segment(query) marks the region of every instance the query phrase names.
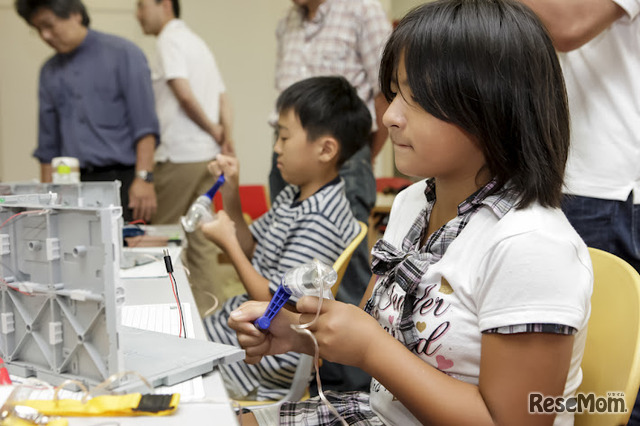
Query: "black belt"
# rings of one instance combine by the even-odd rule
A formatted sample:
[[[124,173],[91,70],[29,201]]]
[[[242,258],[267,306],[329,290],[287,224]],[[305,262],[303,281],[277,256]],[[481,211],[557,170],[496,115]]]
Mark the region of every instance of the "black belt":
[[[119,171],[135,169],[135,165],[129,165],[115,164],[117,165],[103,166],[96,166],[88,165],[80,169],[81,174],[94,173],[103,173],[113,171]]]

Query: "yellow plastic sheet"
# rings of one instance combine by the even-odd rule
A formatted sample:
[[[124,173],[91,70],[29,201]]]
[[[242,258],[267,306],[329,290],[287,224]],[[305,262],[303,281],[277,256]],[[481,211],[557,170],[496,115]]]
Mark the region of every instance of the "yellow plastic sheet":
[[[50,416],[66,416],[71,417],[94,416],[107,416],[111,417],[122,416],[162,416],[174,413],[178,406],[180,394],[166,395],[146,395],[141,405],[142,394],[138,393],[134,394],[97,396],[85,402],[73,399],[49,400],[28,400],[15,402],[15,405],[25,405],[37,409],[40,413]],[[163,399],[164,403],[156,404]]]

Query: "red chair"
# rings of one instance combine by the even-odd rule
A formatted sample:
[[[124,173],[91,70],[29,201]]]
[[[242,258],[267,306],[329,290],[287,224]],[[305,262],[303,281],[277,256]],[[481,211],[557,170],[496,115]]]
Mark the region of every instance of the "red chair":
[[[253,220],[258,218],[269,210],[270,206],[270,202],[265,185],[240,185],[239,190],[240,198],[243,212]],[[216,211],[223,209],[223,204],[221,195],[218,192],[214,197],[213,201],[214,207]]]
[[[270,209],[270,202],[265,185],[239,185],[239,192],[243,215],[245,220],[248,224],[255,220],[265,213]],[[213,204],[215,211],[223,210],[223,201],[219,192],[213,197]],[[218,258],[218,263],[225,264],[231,263],[226,253],[219,253]]]
[[[401,190],[411,185],[414,182],[406,178],[398,177],[381,177],[376,179],[376,191],[382,193],[386,194],[391,193],[397,193]]]

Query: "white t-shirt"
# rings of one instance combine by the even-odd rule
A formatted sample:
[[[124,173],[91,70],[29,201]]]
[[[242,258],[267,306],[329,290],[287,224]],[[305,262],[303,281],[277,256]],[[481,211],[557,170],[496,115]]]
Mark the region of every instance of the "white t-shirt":
[[[220,147],[213,138],[189,118],[179,104],[168,84],[169,79],[183,78],[188,80],[192,91],[206,114],[212,122],[219,123],[220,107],[220,95],[225,92],[225,87],[213,55],[203,40],[189,29],[183,21],[175,19],[166,24],[157,38],[157,60],[152,69],[153,86],[156,99],[156,107],[161,129],[160,144],[155,153],[155,161],[169,161],[177,163],[201,162],[213,159],[220,151]]]
[[[544,208],[536,204],[521,210],[511,209],[500,221],[491,209],[482,207],[450,245],[441,259],[429,267],[418,287],[413,317],[419,340],[414,353],[426,362],[454,378],[477,385],[479,380],[482,331],[512,325],[543,323],[567,325],[576,329],[572,358],[564,394],[565,398],[574,394],[582,379],[580,367],[585,342],[593,279],[590,259],[587,248],[560,210]],[[424,180],[399,193],[394,202],[384,239],[398,249],[417,216],[426,205]],[[394,282],[376,301],[371,313],[395,338],[404,344],[404,337],[398,328],[405,292]],[[385,423],[401,425],[419,424],[418,420],[374,378],[371,387],[371,407]],[[555,425],[573,424],[571,414],[556,416]]]
[[[633,189],[635,204],[640,203],[640,21],[640,0],[613,0],[627,12],[627,16],[620,18],[607,29],[579,49],[559,54],[567,86],[571,118],[571,148],[565,180],[567,193],[603,199],[626,200]]]

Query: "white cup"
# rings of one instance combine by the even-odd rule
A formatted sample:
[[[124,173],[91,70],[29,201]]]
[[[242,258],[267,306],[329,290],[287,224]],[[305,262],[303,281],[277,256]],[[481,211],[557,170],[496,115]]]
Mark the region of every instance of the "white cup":
[[[51,162],[52,168],[52,182],[57,184],[72,183],[80,183],[80,171],[78,159],[73,157],[54,157]]]

